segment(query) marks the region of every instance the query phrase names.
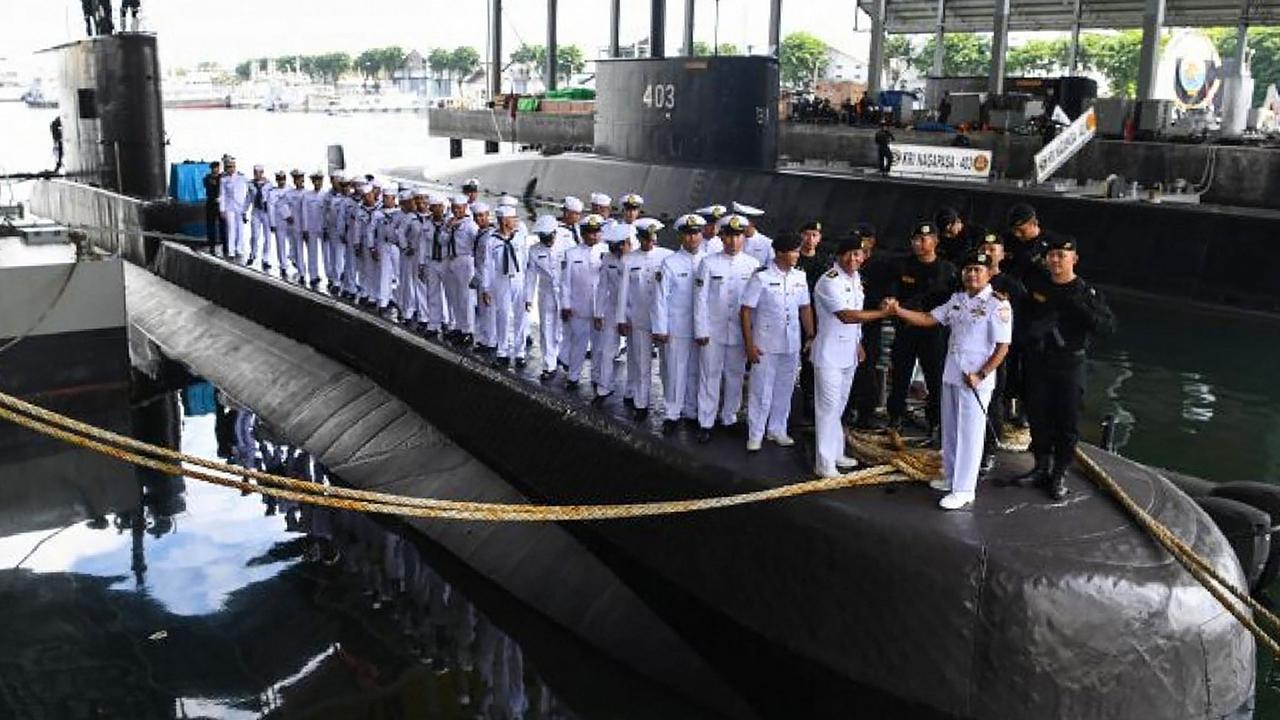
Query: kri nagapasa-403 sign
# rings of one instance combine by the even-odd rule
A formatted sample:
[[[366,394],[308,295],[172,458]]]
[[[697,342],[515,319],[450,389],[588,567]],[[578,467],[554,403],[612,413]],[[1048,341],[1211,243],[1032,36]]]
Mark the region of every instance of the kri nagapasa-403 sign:
[[[1095,111],[1091,106],[1035,155],[1036,181],[1043,182],[1047,179],[1095,136],[1097,124]]]
[[[902,144],[895,143],[890,145],[893,158],[890,175],[928,176],[941,176],[977,179],[985,179],[990,175],[992,164],[992,155],[991,151],[941,146]]]

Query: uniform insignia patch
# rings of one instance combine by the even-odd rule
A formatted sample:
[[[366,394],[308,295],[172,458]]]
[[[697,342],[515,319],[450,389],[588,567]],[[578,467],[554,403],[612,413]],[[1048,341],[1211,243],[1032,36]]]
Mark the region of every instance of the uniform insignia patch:
[[[1001,304],[997,310],[997,317],[1002,323],[1010,323],[1012,314],[1010,306],[1006,304]]]
[[[654,273],[654,277],[655,281],[661,281],[662,279],[662,273],[661,271],[657,271]]]
[[[1039,292],[1033,292],[1032,297],[1038,302],[1042,303],[1047,301],[1047,297]]]
[[[902,276],[901,281],[906,284],[912,285],[915,284],[916,280],[913,276]]]
[[[833,269],[826,273],[826,277],[832,278],[836,278],[838,276],[838,272],[834,269]]]
[[[699,278],[695,279],[695,285],[701,287],[704,283],[702,278]]]

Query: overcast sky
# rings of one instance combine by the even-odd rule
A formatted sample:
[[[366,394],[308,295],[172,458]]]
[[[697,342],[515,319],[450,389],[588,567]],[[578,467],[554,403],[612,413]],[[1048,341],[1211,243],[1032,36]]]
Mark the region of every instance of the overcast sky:
[[[402,0],[386,3],[339,0],[141,0],[145,29],[158,33],[162,64],[166,67],[213,60],[231,63],[254,57],[340,50],[355,53],[372,46],[399,45],[409,50],[471,45],[485,52],[487,2],[483,0]],[[0,0],[0,54],[21,63],[34,51],[85,36],[79,0]],[[860,17],[855,33],[855,0],[783,0],[783,34],[804,29],[840,49],[866,58],[866,16]],[[719,40],[762,51],[767,42],[768,0],[696,0],[696,39],[711,42],[719,5]],[[589,59],[608,42],[608,0],[560,0],[559,43],[580,45]],[[505,0],[503,43],[508,52],[523,42],[544,44],[546,0]],[[622,0],[622,43],[633,42],[647,35],[649,0]],[[668,0],[667,52],[676,53],[682,37],[685,0]]]

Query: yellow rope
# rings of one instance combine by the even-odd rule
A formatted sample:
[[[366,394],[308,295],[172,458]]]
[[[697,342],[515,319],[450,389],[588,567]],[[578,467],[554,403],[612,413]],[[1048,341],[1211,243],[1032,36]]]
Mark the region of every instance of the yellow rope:
[[[600,520],[645,517],[731,507],[853,487],[911,481],[895,473],[892,465],[881,465],[838,477],[795,483],[768,489],[720,497],[624,504],[577,505],[514,505],[436,500],[432,507],[404,503],[421,499],[379,494],[385,501],[373,501],[339,496],[334,492],[340,489],[254,471],[255,475],[280,486],[263,486],[191,469],[145,456],[73,433],[37,419],[24,416],[10,409],[13,398],[0,392],[0,418],[79,447],[171,475],[180,475],[248,492],[256,492],[277,498],[348,510],[440,519],[464,520],[546,522]],[[201,465],[229,475],[244,477],[247,469],[201,459]],[[68,418],[43,410],[66,424],[78,424]],[[164,449],[132,441],[136,444],[157,451]],[[104,431],[94,431],[98,436],[115,435]]]

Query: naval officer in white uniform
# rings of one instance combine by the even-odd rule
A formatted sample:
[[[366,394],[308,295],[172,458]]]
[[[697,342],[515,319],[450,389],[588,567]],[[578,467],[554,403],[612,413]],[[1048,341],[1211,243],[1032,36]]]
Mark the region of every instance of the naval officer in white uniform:
[[[815,334],[806,274],[795,267],[799,257],[799,236],[785,235],[774,241],[774,257],[749,280],[742,296],[740,318],[747,362],[753,365],[748,401],[748,451],[759,451],[765,436],[780,446],[791,446],[795,441],[786,433],[802,347],[802,327],[805,345]]]
[[[697,419],[697,388],[699,348],[695,342],[693,316],[695,283],[698,269],[704,255],[702,248],[702,232],[707,223],[700,215],[687,214],[677,219],[676,226],[681,248],[665,258],[653,276],[656,284],[651,314],[652,341],[660,348],[664,404],[663,434],[673,433],[680,418]]]
[[[822,477],[838,477],[839,469],[850,469],[857,466],[856,460],[845,455],[845,439],[841,417],[847,402],[857,365],[863,356],[861,345],[861,323],[881,320],[890,314],[886,309],[863,310],[863,284],[858,271],[865,257],[860,238],[853,236],[841,241],[837,249],[836,264],[817,281],[813,295],[817,326],[816,336],[811,349],[811,358],[815,374],[815,424],[816,446],[815,473]]]
[[[237,171],[235,157],[224,156],[225,171],[220,180],[219,209],[226,225],[226,251],[228,259],[241,259],[246,246],[245,229],[250,198],[248,181],[243,174]]]
[[[656,246],[658,232],[665,226],[654,218],[640,218],[635,223],[639,244],[638,249],[624,256],[624,282],[618,297],[617,320],[619,334],[627,339],[626,397],[631,398],[637,419],[647,418],[652,384],[652,309],[655,301],[656,275],[665,259],[672,254],[672,250]]]
[[[944,510],[960,509],[973,502],[984,445],[987,410],[996,381],[995,373],[1007,354],[1012,332],[1012,310],[1009,302],[993,292],[989,283],[992,259],[987,253],[978,250],[969,252],[963,263],[962,280],[964,289],[928,313],[900,308],[892,298],[885,303],[904,322],[918,327],[947,326],[950,333],[943,376],[942,417],[942,478],[931,482],[931,487],[948,492],[939,503]]]

